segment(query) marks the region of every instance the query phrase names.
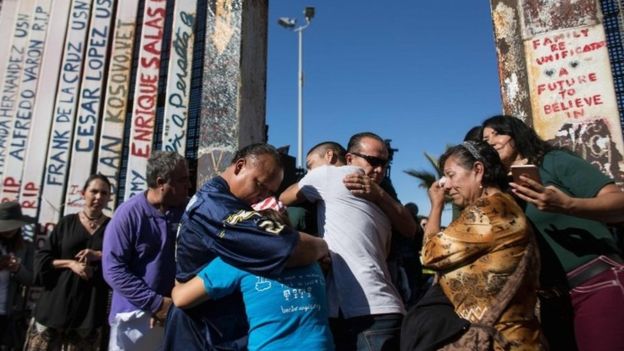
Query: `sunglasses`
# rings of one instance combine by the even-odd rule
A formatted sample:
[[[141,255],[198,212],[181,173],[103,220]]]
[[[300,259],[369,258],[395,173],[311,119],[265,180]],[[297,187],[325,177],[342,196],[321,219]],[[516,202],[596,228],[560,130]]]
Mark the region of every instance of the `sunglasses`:
[[[364,159],[374,168],[378,167],[382,167],[383,168],[387,166],[389,160],[373,156],[361,154],[356,152],[350,152],[350,155],[351,154]]]

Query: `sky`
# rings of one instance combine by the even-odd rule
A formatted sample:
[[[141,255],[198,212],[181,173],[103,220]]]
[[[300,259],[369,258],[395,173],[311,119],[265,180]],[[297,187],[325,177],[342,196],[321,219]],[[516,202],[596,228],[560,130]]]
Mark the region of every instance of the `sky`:
[[[418,180],[404,173],[406,169],[432,170],[424,156],[424,151],[439,157],[447,145],[460,143],[468,130],[485,119],[502,111],[492,22],[489,1],[410,1],[406,0],[382,2],[346,0],[329,1],[273,0],[269,2],[267,93],[267,123],[269,127],[269,143],[278,146],[290,145],[290,155],[297,156],[297,34],[276,24],[279,17],[293,17],[304,23],[303,10],[307,5],[316,7],[316,15],[303,35],[304,105],[303,154],[320,141],[333,140],[346,146],[350,136],[356,132],[371,131],[391,141],[392,147],[397,149],[391,168],[391,178],[402,203],[413,202],[419,206],[420,214],[428,215],[430,207],[426,189],[420,188]],[[448,224],[451,212],[448,208],[443,216],[443,224]]]

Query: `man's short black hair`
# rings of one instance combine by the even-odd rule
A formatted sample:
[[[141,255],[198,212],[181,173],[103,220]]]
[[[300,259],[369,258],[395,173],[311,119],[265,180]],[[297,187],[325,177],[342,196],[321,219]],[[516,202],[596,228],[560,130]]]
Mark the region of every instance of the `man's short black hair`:
[[[377,140],[383,144],[384,145],[386,145],[385,140],[383,139],[378,135],[374,133],[370,132],[362,132],[360,133],[354,134],[350,139],[348,143],[347,152],[359,152],[360,150],[360,143],[363,138],[371,138]]]
[[[281,168],[283,167],[280,155],[276,148],[269,144],[263,143],[255,143],[244,147],[238,150],[232,159],[231,164],[235,164],[238,160],[250,157],[254,158],[261,155],[270,155],[275,161],[277,165]]]
[[[332,150],[338,159],[342,163],[346,163],[345,157],[346,151],[344,147],[338,143],[333,141],[326,141],[319,143],[314,146],[308,151],[307,156],[308,156],[314,153],[318,153],[323,156],[327,150]]]

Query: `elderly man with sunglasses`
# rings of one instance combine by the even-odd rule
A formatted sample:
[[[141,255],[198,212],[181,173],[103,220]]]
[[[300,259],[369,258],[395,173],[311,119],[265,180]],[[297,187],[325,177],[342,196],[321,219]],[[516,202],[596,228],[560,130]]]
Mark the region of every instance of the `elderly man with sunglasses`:
[[[328,165],[315,167],[298,183],[287,189],[279,198],[287,205],[305,200],[318,203],[319,228],[330,249],[332,259],[330,272],[327,278],[328,297],[330,310],[330,324],[337,350],[398,350],[400,326],[404,312],[404,307],[398,292],[392,284],[386,261],[390,246],[392,228],[406,235],[413,235],[416,231],[416,224],[408,210],[386,193],[380,186],[388,161],[388,151],[384,140],[375,134],[367,132],[356,134],[351,138],[346,156],[347,165],[340,167]]]

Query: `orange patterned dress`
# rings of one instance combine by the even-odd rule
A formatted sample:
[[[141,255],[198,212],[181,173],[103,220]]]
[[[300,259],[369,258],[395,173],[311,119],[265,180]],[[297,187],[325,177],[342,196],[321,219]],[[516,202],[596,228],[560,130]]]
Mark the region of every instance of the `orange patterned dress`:
[[[498,193],[477,200],[475,204],[466,207],[458,218],[444,231],[426,235],[423,250],[423,265],[437,271],[442,289],[454,306],[459,316],[472,322],[477,322],[488,310],[527,250],[528,243],[534,239],[531,228],[522,210],[510,195],[503,193]],[[512,345],[513,350],[542,350],[540,326],[535,315],[535,307],[537,299],[536,292],[538,285],[539,261],[535,253],[535,259],[529,263],[528,273],[524,276],[509,304],[494,326]]]

